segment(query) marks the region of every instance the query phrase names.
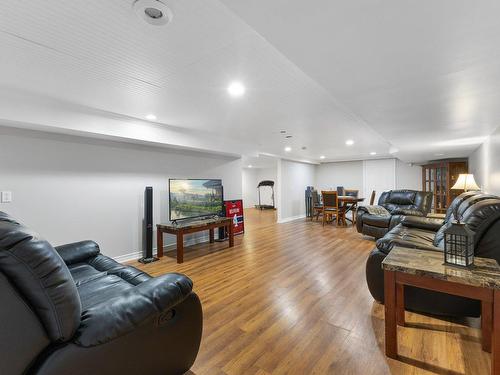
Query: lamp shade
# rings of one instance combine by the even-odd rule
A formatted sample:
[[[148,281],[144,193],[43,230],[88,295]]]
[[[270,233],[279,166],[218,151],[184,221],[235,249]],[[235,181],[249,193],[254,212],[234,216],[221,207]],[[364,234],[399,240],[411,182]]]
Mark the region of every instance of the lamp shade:
[[[469,191],[474,190],[480,190],[479,186],[476,183],[473,174],[460,174],[458,178],[456,183],[450,189],[459,190]]]

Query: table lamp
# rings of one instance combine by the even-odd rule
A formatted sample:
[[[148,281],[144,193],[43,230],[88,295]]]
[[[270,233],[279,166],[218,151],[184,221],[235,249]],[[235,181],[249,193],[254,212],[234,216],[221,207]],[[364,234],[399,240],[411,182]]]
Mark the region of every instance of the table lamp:
[[[459,174],[459,176],[456,182],[451,188],[451,189],[456,190],[464,190],[465,192],[470,191],[480,190],[479,186],[476,183],[473,174]],[[458,215],[458,205],[456,205],[454,214],[456,219],[457,219],[458,223],[460,223],[460,219]]]

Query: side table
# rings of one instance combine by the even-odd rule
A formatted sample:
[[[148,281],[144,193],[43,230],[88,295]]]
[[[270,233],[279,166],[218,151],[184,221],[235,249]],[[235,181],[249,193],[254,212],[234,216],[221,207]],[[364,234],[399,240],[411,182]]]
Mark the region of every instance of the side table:
[[[394,247],[382,263],[384,274],[385,311],[385,349],[387,357],[398,359],[397,336],[397,326],[405,326],[404,291],[405,285],[481,300],[481,316],[482,346],[483,350],[490,352],[492,356],[491,361],[492,365],[491,374],[500,375],[500,267],[495,259],[480,258],[476,257],[472,268],[463,268],[444,265],[444,253],[431,251]]]

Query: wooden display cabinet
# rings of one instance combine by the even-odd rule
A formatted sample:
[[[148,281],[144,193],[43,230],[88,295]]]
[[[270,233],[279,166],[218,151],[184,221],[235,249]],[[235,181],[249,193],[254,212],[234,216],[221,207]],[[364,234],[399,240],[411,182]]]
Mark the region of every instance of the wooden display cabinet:
[[[432,212],[437,213],[445,213],[450,204],[455,197],[463,192],[459,190],[450,190],[457,180],[459,174],[468,173],[468,163],[467,159],[455,159],[453,160],[445,160],[435,161],[422,166],[422,185],[423,191],[429,191],[433,193]]]

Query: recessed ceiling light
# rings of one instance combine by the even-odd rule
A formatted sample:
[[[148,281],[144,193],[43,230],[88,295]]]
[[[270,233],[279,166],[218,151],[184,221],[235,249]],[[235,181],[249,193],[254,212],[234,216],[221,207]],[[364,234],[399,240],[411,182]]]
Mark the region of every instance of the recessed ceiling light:
[[[252,165],[248,165],[248,168],[252,168]]]
[[[147,120],[151,121],[155,121],[157,119],[156,115],[152,114],[148,114],[146,117]]]
[[[438,156],[444,156],[444,153],[436,153],[433,155]]]
[[[236,81],[233,81],[228,87],[227,89],[230,95],[234,97],[238,97],[244,95],[244,94],[246,90],[245,86],[240,82]]]
[[[321,158],[319,159],[325,159],[325,156],[323,155],[319,157]]]
[[[172,11],[165,4],[158,0],[136,0],[133,5],[133,8],[139,18],[143,20],[149,24],[154,26],[158,26],[165,25],[172,21],[173,15]]]
[[[285,153],[286,152],[289,152],[293,149],[289,146],[288,146],[284,148]]]
[[[280,132],[281,134],[285,134],[286,132],[286,130],[281,130]]]
[[[292,138],[292,135],[287,135],[284,137],[288,139]]]
[[[355,142],[351,139],[347,139],[349,140],[346,140],[345,144],[349,146],[353,145],[354,143]]]
[[[370,152],[370,155],[374,156],[375,155],[378,153],[374,152]]]

